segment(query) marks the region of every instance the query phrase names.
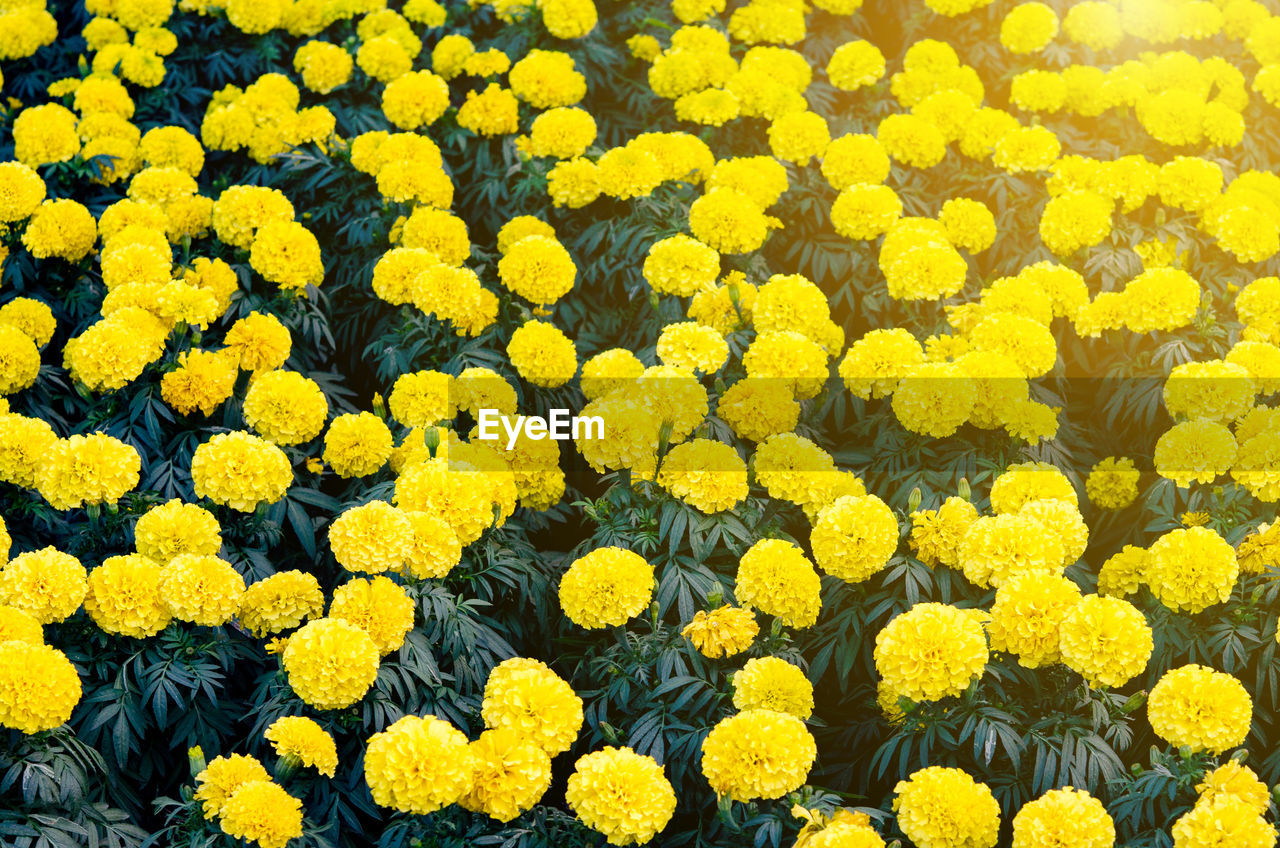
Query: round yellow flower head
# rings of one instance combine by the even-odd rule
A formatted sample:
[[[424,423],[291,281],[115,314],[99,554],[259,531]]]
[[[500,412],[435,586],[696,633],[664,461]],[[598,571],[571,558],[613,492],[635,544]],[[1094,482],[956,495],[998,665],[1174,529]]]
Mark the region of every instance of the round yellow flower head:
[[[308,618],[320,614],[324,607],[324,597],[316,577],[305,572],[290,570],[276,573],[249,586],[242,596],[238,616],[241,625],[252,634],[260,638],[296,627]]]
[[[292,468],[287,455],[272,442],[242,431],[219,433],[197,447],[192,457],[191,470],[195,494],[242,512],[252,512],[262,503],[274,503],[282,498],[293,479]]]
[[[1040,848],[1047,845],[1071,846],[1075,848],[1112,848],[1116,838],[1114,824],[1102,803],[1087,792],[1069,787],[1050,791],[1039,798],[1024,805],[1013,820],[1013,848]]]
[[[1226,602],[1239,576],[1239,565],[1235,550],[1215,532],[1205,527],[1193,527],[1167,532],[1149,546],[1143,576],[1143,580],[1162,603],[1173,610],[1197,613],[1215,604]]]
[[[621,626],[647,608],[652,598],[654,577],[653,567],[637,554],[617,547],[607,547],[595,550],[575,560],[562,578],[559,590],[560,603],[567,616],[576,624],[588,629]]]
[[[988,658],[987,637],[980,622],[966,611],[941,603],[919,603],[892,619],[877,635],[874,656],[877,671],[892,690],[914,701],[933,700],[961,694],[983,674]]]
[[[543,663],[528,658],[512,658],[504,661],[493,668],[485,685],[481,713],[486,729],[507,728],[536,744],[551,756],[567,751],[576,739],[583,723],[582,701],[568,684]]]
[[[772,437],[790,432],[796,425],[799,418],[800,406],[790,388],[780,381],[761,378],[744,378],[735,383],[720,395],[717,407],[717,414],[733,431],[736,436],[753,442],[764,442]]]
[[[997,592],[987,629],[994,649],[1015,654],[1021,666],[1032,668],[1054,663],[1060,658],[1059,631],[1063,619],[1082,598],[1079,588],[1067,578],[1050,574],[1032,572],[1011,577],[1002,584]]]
[[[167,627],[171,620],[171,614],[160,593],[161,566],[142,555],[130,554],[108,558],[89,574],[87,595],[84,602],[86,610],[97,625],[107,632],[141,638],[152,636]]]
[[[383,501],[375,500],[366,504],[348,509],[336,518],[330,526],[328,536],[335,559],[348,571],[375,574],[397,569],[404,565],[414,540],[414,528],[407,515],[401,510]]]
[[[918,848],[992,848],[996,845],[1000,823],[1000,809],[989,788],[960,769],[932,766],[917,771],[896,785],[893,806],[899,828]]]
[[[466,809],[483,813],[501,822],[508,822],[535,806],[551,785],[551,759],[545,751],[511,728],[485,730],[469,747],[475,763],[475,772],[471,791],[458,802]]]
[[[34,645],[44,644],[44,637],[42,625],[30,614],[12,606],[0,605],[0,643],[11,641],[19,641]]]
[[[788,626],[801,628],[811,626],[816,622],[821,603],[820,594],[820,580],[813,566],[796,545],[782,540],[765,539],[755,543],[740,559],[736,581],[735,593],[739,603],[776,617]]]
[[[566,786],[565,800],[584,824],[605,836],[608,844],[622,846],[647,844],[665,828],[676,808],[676,796],[660,765],[651,757],[637,754],[630,748],[607,747],[579,758]]]
[[[1120,598],[1089,595],[1080,600],[1063,618],[1059,632],[1059,649],[1063,664],[1080,674],[1094,686],[1120,687],[1144,671],[1153,649],[1153,638],[1151,629],[1142,613],[1130,603]]]
[[[222,547],[221,527],[212,513],[194,504],[185,503],[175,498],[163,504],[152,507],[138,519],[134,529],[135,545],[139,553],[163,565],[181,554],[216,555]]]
[[[21,554],[8,561],[0,570],[0,602],[29,614],[41,624],[62,622],[78,610],[87,593],[87,574],[79,560],[52,547],[47,547],[40,550]]]
[[[241,784],[222,804],[218,823],[224,832],[235,838],[254,841],[261,848],[285,848],[290,840],[302,836],[302,803],[276,784],[267,780],[253,780]]]
[[[81,696],[81,684],[75,668],[63,653],[49,646],[16,640],[0,642],[0,726],[17,730],[27,735],[54,729],[66,723]]]
[[[747,609],[725,606],[709,612],[701,610],[697,612],[692,620],[682,631],[682,635],[690,640],[697,651],[711,659],[736,655],[749,648],[760,632],[754,613]]]
[[[909,538],[909,544],[920,561],[931,567],[939,564],[953,568],[960,567],[959,552],[960,543],[970,527],[979,517],[976,508],[967,500],[953,496],[947,498],[937,510],[916,511],[912,513],[912,528]]]
[[[278,756],[295,759],[305,766],[315,768],[319,774],[333,778],[338,762],[336,746],[332,736],[312,719],[298,716],[287,716],[276,719],[264,733],[264,738],[271,743]]]
[[[364,761],[364,775],[375,802],[380,806],[422,815],[462,801],[472,789],[477,765],[466,736],[447,722],[434,716],[420,717],[409,714],[369,739]]]
[[[681,500],[708,514],[732,509],[748,495],[748,478],[746,465],[733,448],[723,443],[706,439],[695,439],[676,446],[670,450],[664,458],[657,479],[658,483]]]
[[[1131,459],[1124,457],[1108,457],[1095,464],[1086,479],[1086,491],[1090,501],[1096,507],[1111,510],[1122,509],[1133,503],[1138,497],[1138,483],[1141,475]]]
[[[1228,845],[1241,848],[1270,848],[1276,844],[1276,828],[1265,820],[1249,803],[1234,796],[1225,796],[1197,804],[1174,823],[1171,831],[1174,841],[1174,848],[1211,848]]]
[[[1248,734],[1252,717],[1252,700],[1242,684],[1231,675],[1193,664],[1180,667],[1165,673],[1151,691],[1148,701],[1148,717],[1156,734],[1176,747],[1189,747],[1193,752],[1206,751],[1216,755],[1242,744]]]
[[[323,459],[339,476],[347,479],[375,474],[386,464],[392,452],[393,442],[391,432],[381,418],[369,412],[341,414],[333,419],[325,435]]]
[[[1052,527],[1031,516],[1020,514],[977,517],[962,537],[957,554],[958,564],[969,581],[981,587],[999,586],[1011,577],[1026,573],[1060,574],[1066,561],[1062,536]]]
[[[572,290],[577,274],[576,266],[568,251],[553,237],[538,235],[529,235],[512,244],[498,263],[499,276],[503,285],[516,294],[540,306],[554,303]]]
[[[195,799],[201,801],[205,819],[210,820],[220,815],[223,807],[231,795],[242,786],[250,782],[271,780],[269,774],[258,760],[248,755],[233,754],[214,758],[195,778],[196,786]]]
[[[1051,464],[1039,462],[1032,462],[1012,465],[996,478],[992,485],[990,496],[992,509],[997,513],[1018,513],[1027,502],[1048,499],[1061,500],[1078,507],[1078,498],[1072,484],[1065,474]]]
[[[376,645],[366,631],[344,620],[332,618],[324,618],[310,621],[290,637],[282,656],[282,665],[288,677],[289,685],[304,702],[317,709],[340,709],[350,706],[363,698],[373,683],[378,671],[379,656]]]
[[[34,213],[46,196],[46,188],[43,180],[34,169],[20,162],[0,162],[0,223],[14,223],[28,218]]]
[[[1196,790],[1200,796],[1198,804],[1210,804],[1223,797],[1230,796],[1244,802],[1259,815],[1264,815],[1268,809],[1271,794],[1267,785],[1260,780],[1254,771],[1236,760],[1232,759],[1204,775],[1204,781],[1196,786]]]
[[[803,720],[808,719],[813,710],[813,687],[801,669],[777,657],[765,657],[748,660],[741,670],[732,675],[734,707],[741,711],[753,709],[766,709],[793,715]]]
[[[765,709],[750,709],[719,721],[703,741],[701,769],[716,794],[741,802],[780,798],[803,785],[816,757],[816,743],[802,721],[793,715]]]
[[[402,588],[383,575],[368,579],[353,579],[335,590],[328,617],[348,621],[366,631],[373,640],[380,655],[386,655],[400,648],[406,636],[413,629],[415,608],[413,601]]]
[[[314,381],[296,372],[277,370],[255,375],[245,396],[243,410],[245,422],[266,439],[279,445],[295,445],[311,441],[323,430],[328,414],[328,403],[323,393]]]
[[[825,572],[848,582],[863,582],[885,567],[897,549],[899,530],[896,517],[885,503],[873,495],[840,497],[822,510],[811,534],[811,545],[817,565]]]
[[[546,322],[531,319],[516,329],[507,347],[507,354],[520,376],[536,386],[551,388],[559,387],[571,380],[577,371],[577,355],[574,342],[556,327]]]
[[[244,579],[231,564],[213,555],[194,553],[180,553],[171,559],[161,572],[159,588],[161,599],[172,615],[180,620],[207,626],[219,626],[230,620],[240,608],[242,597],[245,591]]]

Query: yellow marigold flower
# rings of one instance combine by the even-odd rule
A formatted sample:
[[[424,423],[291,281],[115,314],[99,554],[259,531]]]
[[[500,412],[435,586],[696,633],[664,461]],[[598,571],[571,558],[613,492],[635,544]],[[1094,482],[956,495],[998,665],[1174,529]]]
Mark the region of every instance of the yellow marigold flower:
[[[569,749],[577,737],[583,722],[582,701],[568,684],[543,663],[528,658],[514,658],[503,661],[492,669],[484,690],[481,712],[486,728],[508,728],[533,742],[553,757]]]
[[[289,291],[300,292],[308,286],[318,286],[323,282],[324,272],[319,245],[314,235],[302,225],[291,221],[271,221],[261,226],[254,237],[250,251],[250,264],[263,278]]]
[[[1238,448],[1235,438],[1227,427],[1220,423],[1203,419],[1192,419],[1175,425],[1163,434],[1157,442],[1154,458],[1157,473],[1181,487],[1188,487],[1194,482],[1211,483],[1219,476],[1227,472],[1237,460]]]
[[[803,111],[778,116],[769,124],[768,135],[771,152],[780,160],[804,166],[814,157],[821,158],[831,140],[826,120],[815,112]]]
[[[288,357],[291,349],[291,335],[275,316],[256,312],[251,312],[231,326],[224,339],[227,349],[237,356],[240,368],[252,371],[269,371],[280,367]]]
[[[1166,407],[1173,418],[1198,418],[1227,424],[1241,417],[1253,407],[1258,387],[1251,374],[1243,366],[1220,360],[1203,362],[1188,362],[1173,367],[1166,381],[1163,394]]]
[[[16,640],[0,642],[0,726],[31,734],[54,729],[66,723],[81,696],[81,684],[74,667],[62,652],[46,645]]]
[[[239,371],[235,357],[224,353],[193,349],[180,354],[178,368],[164,374],[161,380],[161,395],[165,402],[181,414],[190,415],[197,411],[207,416],[212,415],[218,407],[232,396]]]
[[[1056,575],[1040,573],[1026,573],[1009,578],[998,589],[987,629],[994,649],[1017,655],[1019,664],[1030,669],[1057,662],[1059,658],[1059,630],[1062,620],[1082,597],[1079,588],[1068,579]]]
[[[817,343],[799,332],[787,330],[760,333],[750,344],[742,359],[748,378],[777,381],[788,388],[798,400],[803,400],[815,397],[821,392],[829,373],[827,352]]]
[[[560,604],[565,613],[575,624],[588,629],[621,626],[647,608],[652,598],[654,578],[653,567],[637,554],[617,547],[607,547],[595,550],[575,560],[562,578],[559,589]]]
[[[609,149],[596,163],[598,184],[602,194],[621,200],[648,196],[663,180],[662,168],[657,158],[650,152],[631,146]]]
[[[989,788],[960,769],[936,766],[931,766],[917,771],[896,785],[893,806],[899,828],[918,848],[993,848],[997,842],[1000,825],[1000,809]]]
[[[696,439],[676,446],[664,458],[657,478],[658,483],[674,495],[704,513],[714,513],[731,509],[748,495],[747,466],[732,447],[713,440]]]
[[[1108,50],[1117,45],[1125,36],[1120,12],[1109,3],[1102,0],[1086,0],[1072,6],[1067,12],[1062,22],[1063,31],[1070,40],[1083,44],[1096,51]]]
[[[430,513],[419,511],[406,511],[413,528],[413,541],[401,572],[409,575],[416,579],[443,578],[458,564],[461,556],[461,546],[453,529],[444,519]]]
[[[407,634],[413,628],[415,608],[413,601],[402,588],[386,577],[378,576],[371,580],[353,579],[335,590],[329,612],[329,618],[345,620],[363,629],[373,640],[380,655],[386,655],[400,648]]]
[[[160,592],[161,566],[151,560],[136,553],[120,556],[109,557],[89,574],[87,594],[84,601],[86,610],[97,625],[106,632],[146,639],[162,630],[171,622],[171,613]]]
[[[1052,199],[1046,204],[1039,225],[1039,233],[1044,244],[1057,256],[1068,256],[1081,249],[1098,245],[1111,231],[1114,202],[1092,191],[1080,190],[1066,192]]]
[[[1141,585],[1145,582],[1149,558],[1149,553],[1145,548],[1127,545],[1107,559],[1099,569],[1098,578],[1098,594],[1122,598],[1137,592]]]
[[[737,382],[720,395],[716,413],[733,431],[736,436],[755,442],[763,442],[776,435],[789,432],[797,425],[800,407],[789,387],[780,381],[762,378],[745,378]]]
[[[196,785],[195,800],[201,801],[205,820],[211,820],[221,815],[223,808],[230,797],[241,787],[254,781],[270,781],[270,775],[258,760],[248,755],[233,754],[214,758],[195,778]]]
[[[959,565],[969,581],[981,587],[998,586],[1013,576],[1030,572],[1060,575],[1067,562],[1065,540],[1058,530],[1030,514],[1020,514],[985,516],[975,520],[962,538],[958,554]]]
[[[994,217],[986,205],[979,201],[966,198],[953,198],[943,204],[938,220],[945,226],[948,239],[955,245],[971,253],[978,253],[984,251],[994,243],[997,233]]]
[[[1148,701],[1148,717],[1156,734],[1176,747],[1188,747],[1194,752],[1207,751],[1215,755],[1242,744],[1248,734],[1252,717],[1252,702],[1243,685],[1233,676],[1203,666],[1191,664],[1166,672],[1152,689]]]
[[[76,132],[76,115],[59,104],[47,104],[22,109],[11,124],[15,159],[33,169],[47,164],[69,161],[80,151],[80,140]]]
[[[1140,475],[1133,461],[1126,457],[1107,457],[1094,465],[1086,479],[1086,491],[1090,501],[1096,507],[1112,510],[1126,508],[1138,498],[1138,483]]]
[[[931,567],[940,564],[953,568],[959,567],[959,553],[960,543],[970,527],[979,517],[976,509],[969,501],[952,495],[946,499],[938,509],[913,512],[909,543],[920,561]]]
[[[904,328],[872,330],[851,345],[840,364],[838,371],[848,390],[863,399],[886,397],[894,392],[903,376],[913,367],[924,362],[924,351],[919,342]]]
[[[1195,787],[1200,796],[1197,805],[1210,805],[1222,798],[1231,797],[1246,804],[1259,815],[1264,815],[1269,807],[1270,799],[1270,791],[1267,785],[1260,780],[1254,771],[1236,760],[1232,759],[1205,774],[1203,782]]]
[[[494,521],[493,484],[487,474],[464,460],[438,456],[430,460],[417,462],[404,469],[396,483],[394,501],[397,506],[406,511],[421,511],[430,513],[444,519],[453,530],[460,544],[467,545],[476,540]]]
[[[1215,604],[1226,602],[1237,581],[1239,566],[1235,550],[1215,532],[1202,526],[1169,531],[1150,545],[1142,579],[1162,603],[1173,610],[1198,613]]]
[[[1072,846],[1072,848],[1111,848],[1116,841],[1114,822],[1101,802],[1086,791],[1068,787],[1047,792],[1039,798],[1024,805],[1013,820],[1013,848],[1041,848],[1048,845]]]
[[[231,564],[215,556],[192,553],[182,553],[173,557],[161,572],[159,586],[160,597],[171,614],[180,620],[207,626],[220,626],[230,620],[240,608],[245,588],[244,580]]]
[[[1143,614],[1128,602],[1119,598],[1090,595],[1083,598],[1063,619],[1060,628],[1059,650],[1064,664],[1081,675],[1093,685],[1119,687],[1143,672],[1153,649],[1152,631]]]
[[[873,495],[840,497],[820,511],[811,535],[811,545],[817,565],[825,572],[851,583],[863,582],[884,568],[896,551],[899,537],[897,518],[885,503]]]
[[[320,614],[324,607],[324,598],[316,578],[305,572],[290,570],[276,573],[249,586],[241,597],[238,618],[242,626],[251,633],[260,638],[296,627],[308,618]]]
[[[877,671],[891,689],[914,701],[932,700],[961,694],[983,674],[988,658],[987,638],[979,621],[967,612],[945,604],[935,603],[919,603],[892,619],[877,635],[874,658]]]
[[[651,757],[637,754],[629,748],[607,747],[579,758],[566,786],[565,800],[584,824],[605,836],[608,844],[622,846],[647,844],[666,827],[676,809],[676,796],[660,765]]]
[[[381,101],[383,112],[394,126],[404,130],[414,130],[431,124],[442,115],[449,105],[448,88],[444,79],[428,70],[405,73],[389,82],[384,89]]]
[[[34,384],[38,376],[41,362],[39,350],[35,341],[20,328],[6,323],[0,323],[0,395],[14,394],[27,388]]]
[[[151,508],[139,518],[134,529],[135,543],[138,553],[164,565],[181,554],[212,556],[217,554],[222,545],[220,524],[211,513],[199,506],[173,499],[165,503]]]
[[[669,324],[663,328],[657,343],[656,350],[659,360],[665,365],[700,371],[705,374],[715,373],[728,358],[728,347],[722,335],[712,328],[693,321]]]
[[[755,543],[740,559],[736,580],[735,593],[740,604],[776,617],[788,626],[801,628],[812,626],[816,621],[820,606],[820,580],[812,565],[797,546],[783,540],[765,539]]]
[[[922,218],[902,218],[893,223],[881,245],[878,261],[891,297],[901,300],[939,300],[957,294],[964,286],[968,266],[948,238],[945,227],[936,221]]]
[[[501,822],[508,822],[535,806],[551,785],[551,760],[546,752],[514,730],[507,728],[485,730],[469,747],[475,763],[475,772],[471,791],[458,802],[466,809],[483,813]]]
[[[832,187],[840,191],[861,183],[880,184],[888,177],[890,169],[890,159],[877,139],[870,134],[846,134],[835,139],[828,145],[822,160],[821,171]]]
[[[1236,848],[1269,848],[1275,844],[1277,834],[1274,826],[1270,824],[1246,802],[1233,796],[1225,796],[1209,802],[1199,803],[1173,823],[1172,832],[1175,848],[1216,848],[1228,846]]]
[[[791,714],[802,720],[808,719],[813,710],[813,686],[800,668],[776,657],[766,657],[748,660],[741,670],[734,673],[732,677],[734,707],[739,710],[763,709]]]
[[[339,760],[333,737],[312,719],[298,716],[287,716],[276,719],[263,734],[271,744],[279,757],[296,760],[305,766],[315,768],[319,774],[333,778]]]
[[[453,377],[447,374],[428,370],[404,374],[397,378],[388,400],[391,413],[399,422],[409,427],[428,427],[453,418],[456,414],[456,406],[451,389]]]
[[[1063,551],[1063,565],[1070,565],[1080,560],[1086,550],[1089,538],[1089,529],[1077,507],[1064,501],[1050,498],[1026,502],[1016,515],[1034,519],[1042,524],[1053,534],[1059,538]]]
[[[883,77],[886,67],[885,58],[879,49],[872,43],[862,40],[856,40],[841,45],[835,49],[826,67],[826,72],[833,86],[844,91],[853,91],[863,87],[873,85]]]
[[[710,191],[694,201],[689,210],[689,225],[694,237],[722,254],[742,254],[754,251],[762,246],[768,234],[770,222],[761,209],[746,195],[734,189],[718,188]]]
[[[90,253],[97,235],[96,221],[84,206],[71,199],[44,200],[35,210],[22,235],[22,245],[37,259],[56,257],[72,262],[78,262]]]
[[[652,288],[660,294],[672,294],[685,297],[714,286],[720,269],[720,258],[716,250],[689,236],[679,234],[656,242],[650,247],[643,265],[643,275]]]
[[[950,363],[922,363],[909,368],[903,372],[892,397],[892,408],[896,418],[907,430],[940,439],[953,434],[967,421],[973,407],[974,397],[972,383],[960,368]]]
[[[349,478],[366,476],[376,473],[386,464],[393,447],[391,432],[381,418],[369,412],[341,414],[331,422],[324,440],[324,459],[340,477]]]
[[[374,500],[366,504],[348,509],[336,518],[330,526],[328,536],[335,558],[346,570],[360,573],[379,573],[400,568],[405,562],[413,541],[413,526],[405,513],[384,501]]]
[[[1262,574],[1269,568],[1280,567],[1280,522],[1262,523],[1240,542],[1237,553],[1241,571],[1250,574]]]
[[[530,235],[511,245],[504,256],[499,260],[498,269],[500,280],[512,292],[540,306],[554,303],[572,290],[577,274],[577,268],[567,250],[553,237]]]
[[[305,42],[296,51],[293,58],[293,68],[299,74],[304,85],[310,90],[319,94],[327,94],[349,81],[353,68],[353,59],[348,51],[337,45],[322,41],[314,40]]]
[[[364,761],[365,778],[377,805],[415,814],[426,814],[461,801],[472,789],[476,764],[465,735],[445,721],[434,716],[420,717],[409,714],[369,739]]]
[[[712,611],[698,611],[691,622],[682,630],[682,635],[690,641],[696,649],[705,656],[713,659],[735,655],[749,648],[759,633],[759,626],[753,612],[747,609],[724,606]]]
[[[316,709],[341,709],[352,705],[362,699],[372,685],[377,674],[379,659],[377,647],[366,631],[342,619],[322,618],[307,623],[291,636],[282,655],[282,665],[287,675],[289,684],[299,698]]]
[[[540,110],[562,106],[570,106],[579,102],[586,94],[586,77],[576,70],[573,58],[564,52],[532,49],[512,67],[508,75],[509,82],[515,95],[535,108]]]
[[[254,841],[261,848],[285,848],[290,840],[302,836],[302,803],[276,784],[266,780],[257,780],[244,783],[231,794],[222,805],[219,822],[222,831],[236,838]]]
[[[558,162],[547,174],[548,195],[552,198],[554,206],[559,207],[563,206],[573,209],[582,208],[597,199],[601,193],[596,164],[587,159],[580,157]]]
[[[532,156],[549,156],[559,159],[571,159],[583,155],[597,137],[597,125],[590,113],[583,109],[574,107],[558,107],[546,111],[536,117],[530,127],[528,150]]]
[[[56,509],[65,510],[87,505],[114,504],[125,494],[137,487],[140,477],[141,458],[134,447],[101,432],[88,435],[75,435],[52,444],[37,469],[35,484],[42,496]]]
[[[218,239],[241,249],[250,250],[258,229],[271,222],[292,222],[294,217],[294,209],[291,203],[279,190],[257,186],[235,185],[224,190],[216,201],[213,209],[212,224]]]
[[[555,388],[563,385],[573,378],[577,370],[577,355],[574,343],[558,328],[546,322],[530,319],[515,330],[507,347],[507,354],[520,376],[536,386]]]
[[[1028,502],[1048,499],[1065,501],[1073,506],[1078,506],[1078,498],[1071,482],[1062,471],[1050,464],[1041,462],[1031,462],[1011,465],[993,481],[990,496],[991,508],[999,514],[1018,513]]]
[[[1059,25],[1057,14],[1047,5],[1037,2],[1024,2],[1013,8],[1002,21],[999,35],[1000,41],[1010,52],[1017,54],[1027,54],[1039,52],[1047,46],[1057,34]]]
[[[816,745],[812,736],[801,720],[793,715],[765,709],[750,709],[719,721],[703,741],[702,748],[701,769],[716,794],[741,802],[780,798],[803,785],[816,757]]]
[[[42,624],[31,615],[16,607],[0,604],[0,643],[11,641],[17,641],[35,645],[45,644]],[[4,557],[7,559],[7,550]]]
[[[72,615],[81,605],[87,591],[86,572],[79,560],[52,547],[19,555],[8,561],[0,570],[0,602],[25,612],[42,624],[61,622]]]
[[[150,129],[142,137],[138,151],[148,166],[157,168],[174,167],[194,176],[199,174],[203,167],[205,155],[199,140],[184,128],[175,126],[163,126]]]
[[[242,512],[253,512],[260,503],[274,503],[282,498],[293,479],[292,467],[286,454],[273,443],[241,431],[215,435],[197,447],[192,458],[191,471],[195,494]]]
[[[14,223],[31,217],[46,197],[46,188],[43,180],[34,169],[20,162],[0,162],[0,223]]]

